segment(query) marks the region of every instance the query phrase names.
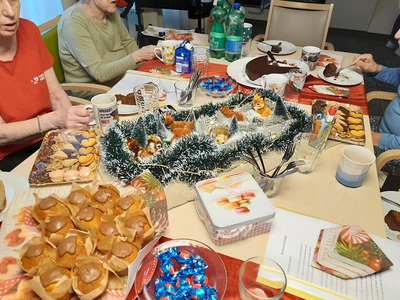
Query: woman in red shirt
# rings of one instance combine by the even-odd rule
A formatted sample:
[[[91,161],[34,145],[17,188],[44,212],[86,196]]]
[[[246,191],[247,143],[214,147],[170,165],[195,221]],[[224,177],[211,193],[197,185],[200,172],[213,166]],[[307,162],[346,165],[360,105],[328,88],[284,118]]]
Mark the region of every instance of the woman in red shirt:
[[[53,69],[53,58],[47,50],[37,26],[30,21],[19,18],[20,6],[19,0],[2,0],[0,4],[0,84],[1,88],[0,101],[0,170],[9,171],[38,149],[44,133],[50,130],[61,128],[74,128],[85,127],[90,120],[89,113],[83,106],[72,106],[67,95],[58,82]]]

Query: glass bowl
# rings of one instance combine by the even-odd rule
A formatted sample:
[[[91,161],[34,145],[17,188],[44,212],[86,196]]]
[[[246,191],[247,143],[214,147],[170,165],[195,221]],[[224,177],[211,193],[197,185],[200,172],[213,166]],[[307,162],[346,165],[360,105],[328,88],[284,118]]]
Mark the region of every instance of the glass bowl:
[[[213,97],[223,97],[227,95],[233,90],[236,88],[237,84],[236,80],[233,79],[227,75],[223,75],[221,76],[212,76],[204,78],[202,78],[200,85],[199,84],[201,90],[207,95]],[[231,88],[226,90],[220,91],[207,90],[206,86],[203,85],[203,81],[204,82],[208,83],[210,79],[213,83],[218,83],[221,79],[225,79],[226,83],[230,84]]]
[[[206,286],[216,289],[218,293],[218,299],[223,299],[227,285],[227,274],[224,264],[218,254],[208,246],[198,241],[187,239],[178,239],[163,243],[152,249],[148,255],[144,257],[136,273],[135,288],[139,300],[156,300],[155,291],[155,280],[161,276],[160,263],[157,258],[158,255],[167,251],[174,247],[178,247],[178,252],[187,251],[194,257],[198,254],[208,266],[204,271],[208,278],[208,282]],[[179,271],[182,265],[171,259],[174,264],[175,272]]]

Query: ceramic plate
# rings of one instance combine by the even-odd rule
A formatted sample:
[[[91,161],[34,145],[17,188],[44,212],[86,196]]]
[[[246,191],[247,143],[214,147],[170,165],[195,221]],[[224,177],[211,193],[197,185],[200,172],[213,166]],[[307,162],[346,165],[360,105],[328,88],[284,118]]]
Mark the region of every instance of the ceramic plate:
[[[297,49],[295,45],[289,42],[282,41],[276,40],[268,40],[264,42],[266,43],[260,42],[258,45],[258,49],[263,52],[271,51],[274,55],[287,55],[296,52]],[[277,44],[281,43],[282,51],[278,52],[280,53],[272,52],[271,49],[272,47],[269,45],[279,45]]]
[[[21,176],[20,175],[7,172],[0,172],[0,179],[3,183],[5,188],[7,204],[5,209],[1,212],[0,213],[0,223],[4,218],[7,212],[11,202],[14,196],[15,191],[28,191],[30,187],[28,181]]]
[[[400,192],[394,191],[386,191],[381,193],[382,196],[390,200],[400,204]],[[389,203],[382,199],[381,204],[382,202],[383,217],[385,217],[387,213],[391,210],[394,210],[400,212],[400,206],[397,206],[393,204]],[[386,223],[385,224],[386,234],[388,238],[395,241],[400,242],[400,231],[393,231],[388,227]]]
[[[233,62],[228,66],[227,71],[228,75],[234,79],[239,83],[246,86],[254,88],[260,88],[260,85],[255,84],[246,80],[245,76],[246,76],[245,72],[244,72],[246,64],[251,60],[254,58],[252,57],[248,57],[246,58],[240,59]]]
[[[118,113],[121,115],[125,115],[137,113],[139,112],[139,108],[135,105],[119,104],[118,107]],[[119,94],[126,95],[134,91],[130,90],[122,90],[115,93],[113,94]]]
[[[348,69],[344,69],[337,78],[333,77],[325,77],[323,74],[324,69],[323,68],[318,71],[318,76],[322,79],[332,84],[338,85],[341,86],[350,86],[359,84],[363,82],[363,78],[361,75],[354,71]]]
[[[291,59],[278,59],[277,61],[279,66],[284,67],[292,67],[296,66],[297,67],[307,74],[307,77],[310,73],[309,66],[304,62],[299,60]],[[261,87],[261,77],[253,81],[249,78],[245,72],[245,70],[246,64],[243,69],[244,76],[246,81],[258,86],[259,87]],[[257,58],[258,57],[253,57],[253,59]],[[284,60],[287,63],[283,63]],[[288,74],[286,73],[287,74],[282,74],[284,75]]]

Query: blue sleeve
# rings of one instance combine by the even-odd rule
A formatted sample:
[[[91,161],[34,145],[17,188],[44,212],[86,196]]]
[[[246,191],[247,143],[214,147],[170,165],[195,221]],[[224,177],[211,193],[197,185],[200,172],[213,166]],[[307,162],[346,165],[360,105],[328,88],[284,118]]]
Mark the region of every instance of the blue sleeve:
[[[386,83],[391,84],[395,86],[399,86],[400,84],[400,68],[390,68],[383,66],[382,67],[382,71],[375,76],[374,78],[378,80]]]
[[[382,133],[382,135],[379,141],[379,148],[385,151],[393,149],[400,149],[400,136],[398,136],[391,134],[386,133]]]

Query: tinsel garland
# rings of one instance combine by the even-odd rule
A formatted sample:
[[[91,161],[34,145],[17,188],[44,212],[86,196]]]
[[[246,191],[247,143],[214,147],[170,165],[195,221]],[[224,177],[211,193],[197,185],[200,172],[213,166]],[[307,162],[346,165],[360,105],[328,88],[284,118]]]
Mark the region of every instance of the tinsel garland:
[[[222,172],[229,170],[240,162],[240,156],[246,153],[248,148],[255,152],[254,144],[264,153],[271,151],[283,151],[298,133],[309,131],[311,124],[311,118],[309,114],[296,106],[288,105],[287,110],[291,119],[288,126],[279,136],[263,133],[248,133],[234,143],[228,145],[218,146],[212,137],[194,132],[190,136],[181,138],[169,146],[164,146],[162,154],[154,155],[153,160],[143,158],[139,163],[135,161],[132,154],[126,146],[126,138],[134,138],[144,147],[147,141],[145,137],[159,132],[158,121],[164,122],[165,116],[156,114],[148,114],[136,120],[124,121],[112,127],[101,138],[101,156],[104,163],[105,172],[122,183],[128,183],[147,169],[165,186],[175,181],[185,182],[193,186],[199,181],[215,177]],[[180,110],[170,114],[177,121],[189,120],[193,118],[197,119],[203,115],[212,117],[221,107],[229,107],[233,109],[247,104],[253,101],[253,95],[238,93],[231,96],[229,100],[215,103],[210,102],[192,110]],[[263,96],[276,102],[279,96],[267,90],[258,90]]]

